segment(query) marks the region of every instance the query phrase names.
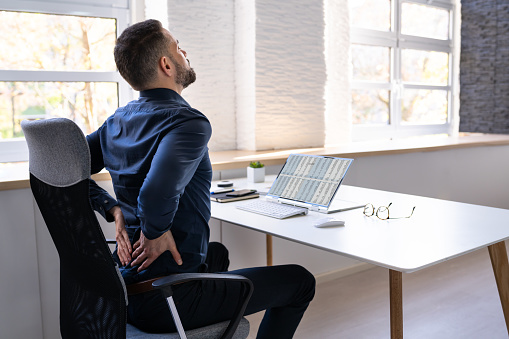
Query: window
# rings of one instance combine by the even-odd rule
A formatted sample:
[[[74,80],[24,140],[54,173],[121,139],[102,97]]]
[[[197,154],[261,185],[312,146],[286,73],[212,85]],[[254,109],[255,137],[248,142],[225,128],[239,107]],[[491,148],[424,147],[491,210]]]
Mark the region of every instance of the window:
[[[452,0],[360,0],[349,2],[350,10],[351,42],[350,50],[352,75],[351,90],[351,98],[354,140],[363,140],[371,138],[390,138],[428,134],[451,133],[452,129],[453,103],[452,96],[453,62],[453,21],[455,8]]]
[[[119,106],[119,102],[125,103],[129,99],[130,89],[117,72],[113,57],[113,50],[117,32],[127,27],[128,8],[118,8],[95,6],[75,4],[68,4],[37,1],[18,1],[10,4],[6,1],[0,0],[0,29],[3,33],[0,39],[2,50],[0,57],[0,162],[28,160],[28,156],[20,122],[25,119],[44,119],[56,117],[63,117],[71,119],[81,127],[85,134],[92,132]],[[114,2],[118,5],[119,0],[108,0]]]

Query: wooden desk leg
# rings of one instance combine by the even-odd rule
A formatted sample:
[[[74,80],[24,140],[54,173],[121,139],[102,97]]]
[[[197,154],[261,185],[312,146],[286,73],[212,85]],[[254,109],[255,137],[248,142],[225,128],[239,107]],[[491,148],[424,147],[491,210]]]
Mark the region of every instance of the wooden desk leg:
[[[267,234],[266,237],[266,242],[267,262],[267,266],[272,266],[273,264],[273,253],[272,248],[273,250],[272,239],[272,235]]]
[[[509,269],[508,258],[506,248],[504,241],[488,246],[488,248],[496,281],[503,310],[504,315],[507,329],[509,334]]]
[[[391,339],[403,339],[403,312],[402,289],[402,273],[398,271],[390,270],[389,269],[390,290],[390,315],[391,335]]]

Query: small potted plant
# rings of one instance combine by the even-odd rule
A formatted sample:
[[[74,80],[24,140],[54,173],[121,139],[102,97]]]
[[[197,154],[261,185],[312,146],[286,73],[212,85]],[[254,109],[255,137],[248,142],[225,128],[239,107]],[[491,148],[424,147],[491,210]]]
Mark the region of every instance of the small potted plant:
[[[264,164],[263,164],[258,161],[254,162],[255,161],[251,162],[247,168],[247,177],[249,182],[257,183],[260,182],[264,182],[265,180],[265,169]]]

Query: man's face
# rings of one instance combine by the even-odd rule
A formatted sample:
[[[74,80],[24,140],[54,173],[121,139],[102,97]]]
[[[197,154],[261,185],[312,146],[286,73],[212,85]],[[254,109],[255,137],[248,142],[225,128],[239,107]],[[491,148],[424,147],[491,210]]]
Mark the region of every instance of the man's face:
[[[175,82],[180,85],[185,89],[196,80],[196,74],[193,68],[190,67],[190,62],[187,58],[187,54],[184,50],[180,48],[178,40],[173,37],[169,31],[167,31],[170,37],[170,52],[169,57],[171,61],[175,67]]]

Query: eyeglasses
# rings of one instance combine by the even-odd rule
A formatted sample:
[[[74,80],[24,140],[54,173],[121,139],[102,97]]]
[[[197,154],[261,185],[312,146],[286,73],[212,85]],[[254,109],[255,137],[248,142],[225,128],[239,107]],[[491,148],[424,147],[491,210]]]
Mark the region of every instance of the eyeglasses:
[[[375,207],[371,203],[365,204],[363,214],[368,217],[375,215],[381,220],[394,219],[410,218],[413,214],[414,211],[416,207],[414,206],[412,210],[410,215],[406,217],[390,217],[389,212],[389,208],[392,204],[392,202],[385,206],[381,206],[376,209],[376,214],[375,211]]]

